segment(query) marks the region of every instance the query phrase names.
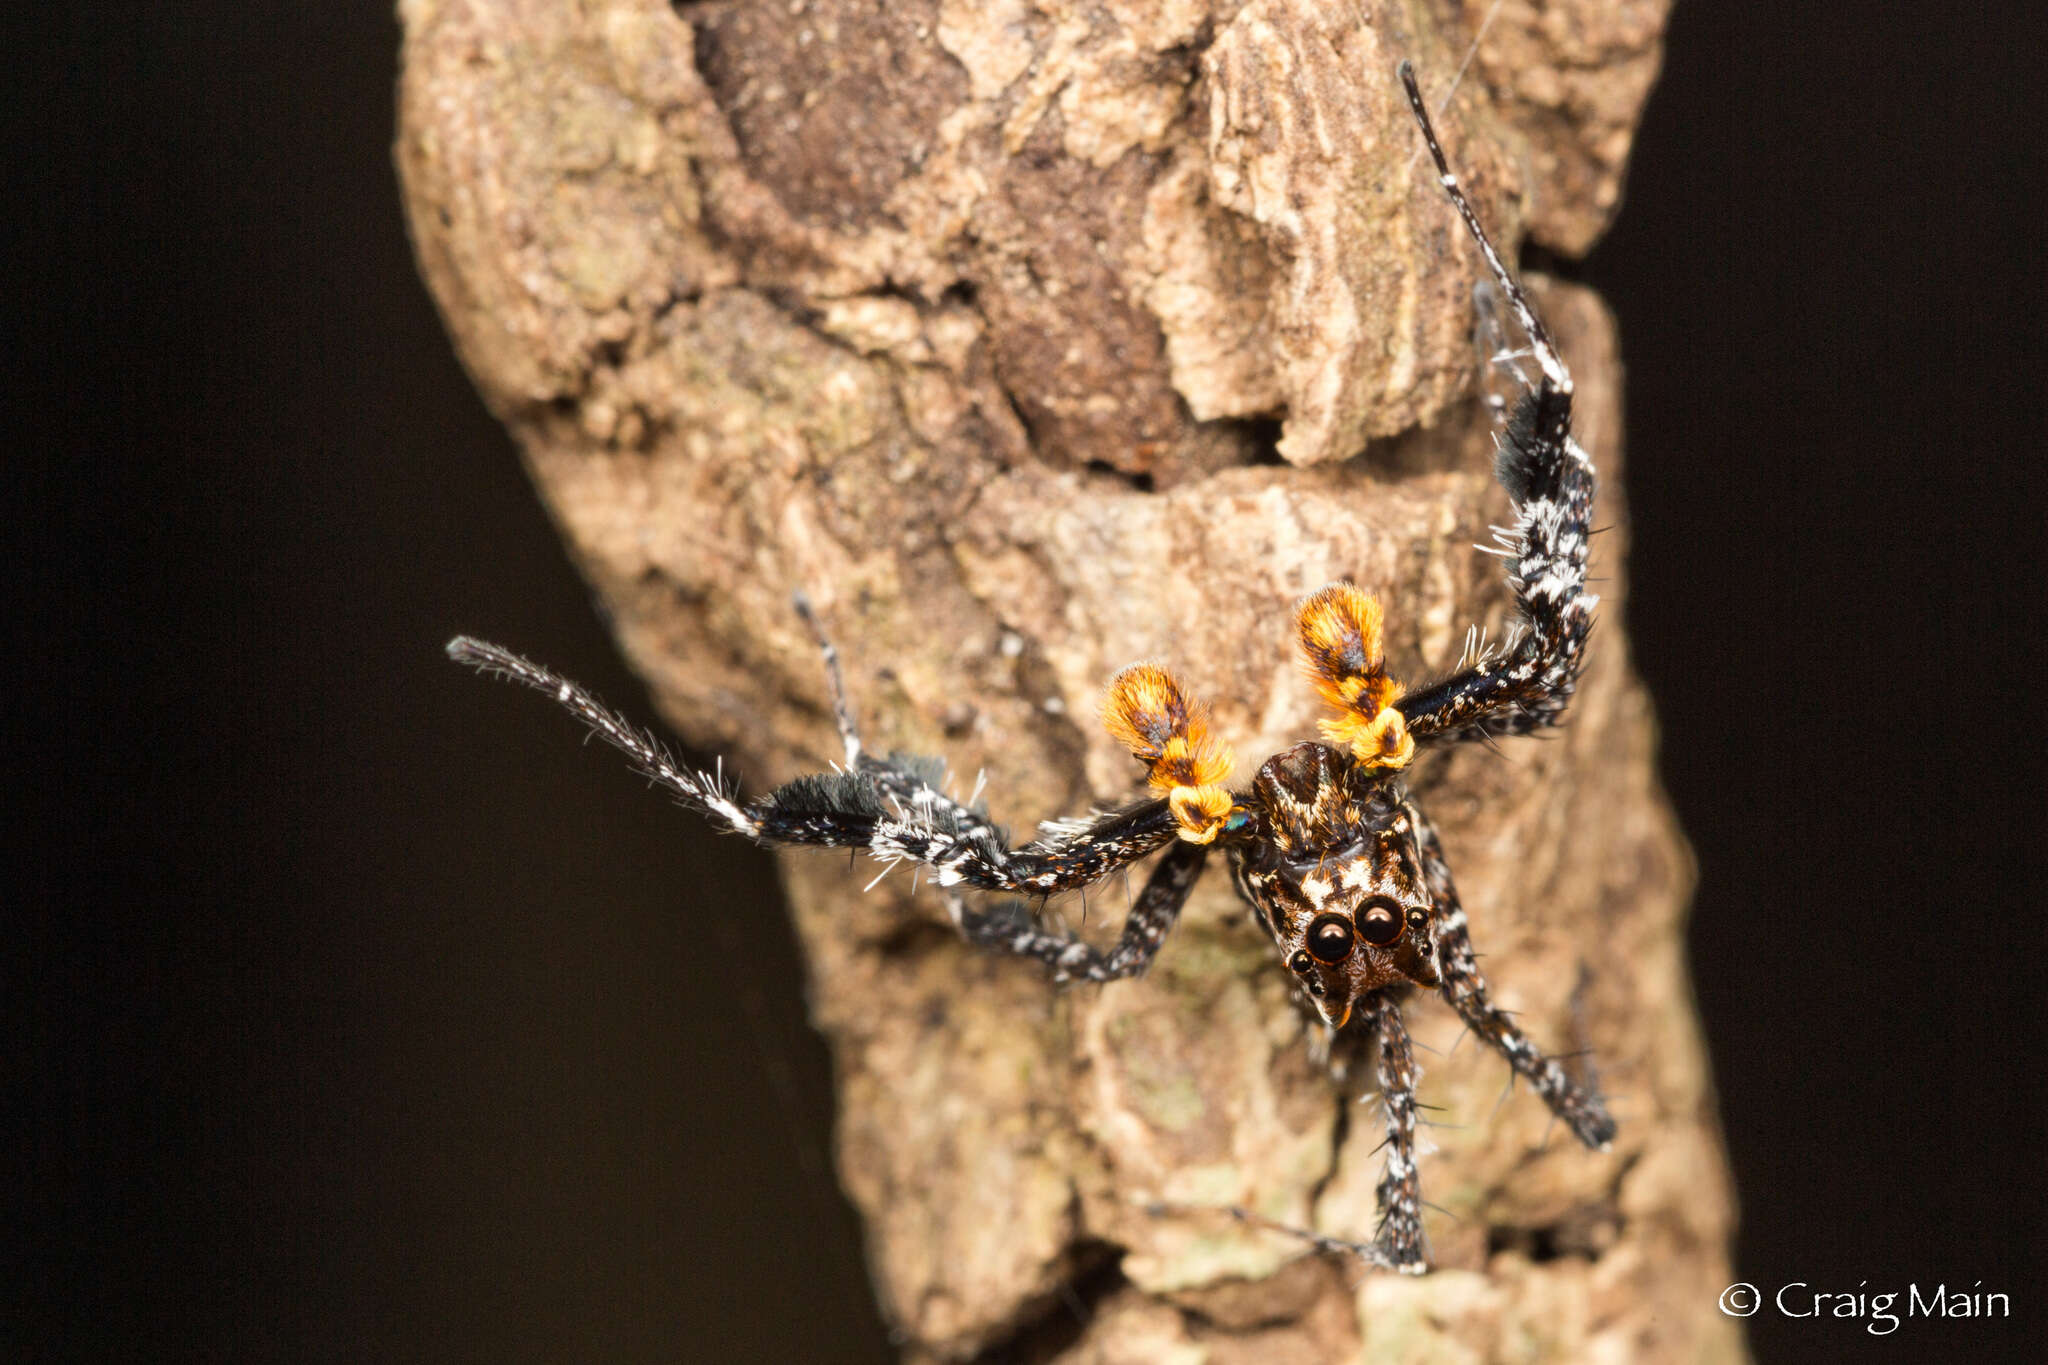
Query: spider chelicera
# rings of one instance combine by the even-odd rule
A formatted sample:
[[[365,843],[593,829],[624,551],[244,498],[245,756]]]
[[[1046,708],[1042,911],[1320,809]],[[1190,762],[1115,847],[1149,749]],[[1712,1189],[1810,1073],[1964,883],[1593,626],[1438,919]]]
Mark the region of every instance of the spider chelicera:
[[[1573,692],[1596,599],[1584,592],[1594,467],[1571,434],[1572,381],[1548,334],[1494,248],[1451,172],[1408,64],[1399,73],[1442,185],[1524,333],[1537,373],[1518,396],[1497,439],[1496,471],[1517,512],[1499,547],[1522,620],[1498,647],[1473,651],[1448,678],[1408,692],[1386,671],[1379,601],[1348,583],[1331,584],[1296,605],[1295,628],[1313,682],[1333,711],[1321,736],[1266,759],[1247,789],[1225,788],[1232,753],[1210,730],[1205,708],[1164,668],[1130,667],[1111,682],[1102,712],[1108,728],[1146,766],[1153,797],[1094,819],[1051,826],[1040,839],[1016,847],[980,807],[943,793],[941,762],[865,750],[845,698],[835,652],[800,599],[824,654],[845,755],[841,770],[801,778],[748,802],[718,777],[679,766],[651,735],[617,716],[574,683],[497,646],[460,636],[446,647],[451,658],[550,694],[679,801],[720,828],[762,844],[857,848],[882,861],[929,867],[960,932],[977,946],[1042,960],[1057,979],[1105,982],[1145,971],[1214,851],[1227,859],[1237,887],[1309,1006],[1332,1032],[1352,1024],[1374,1032],[1387,1136],[1379,1229],[1371,1244],[1300,1234],[1383,1267],[1416,1273],[1428,1267],[1416,1164],[1415,1061],[1398,1002],[1412,985],[1435,989],[1587,1145],[1605,1149],[1615,1130],[1599,1096],[1532,1044],[1489,996],[1436,831],[1404,787],[1403,772],[1431,746],[1529,732],[1556,722]],[[1115,945],[1106,951],[1040,925],[1021,899],[973,907],[962,889],[1043,898],[1088,887],[1159,853]]]

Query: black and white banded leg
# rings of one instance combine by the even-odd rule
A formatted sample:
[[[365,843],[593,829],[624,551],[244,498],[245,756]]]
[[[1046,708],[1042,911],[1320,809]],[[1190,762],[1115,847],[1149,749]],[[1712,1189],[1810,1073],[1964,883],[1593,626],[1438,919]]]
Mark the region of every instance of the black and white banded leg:
[[[1011,899],[978,910],[954,887],[941,890],[952,921],[966,939],[977,946],[1002,953],[1035,958],[1048,966],[1056,983],[1083,980],[1099,983],[1142,974],[1176,921],[1204,865],[1207,847],[1177,841],[1155,868],[1134,903],[1118,943],[1106,954],[1073,937],[1043,930],[1022,901]],[[895,754],[880,759],[865,750],[845,687],[837,653],[806,598],[798,593],[793,606],[816,638],[826,670],[829,695],[849,770],[871,775],[891,798],[928,814],[939,813],[966,826],[981,821],[998,842],[1007,843],[1006,834],[973,805],[955,802],[936,786],[942,770],[936,762]]]
[[[1418,1076],[1412,1045],[1398,1001],[1391,990],[1380,990],[1361,1003],[1366,1022],[1378,1035],[1377,1083],[1386,1131],[1386,1168],[1377,1189],[1381,1221],[1373,1245],[1388,1266],[1405,1273],[1420,1274],[1428,1268],[1428,1250],[1422,1224],[1422,1205],[1416,1146],[1416,1087]]]
[[[721,775],[684,768],[650,735],[611,711],[576,684],[501,647],[460,636],[446,646],[451,659],[543,692],[584,722],[594,734],[625,754],[636,768],[719,829],[740,834],[761,845],[855,848],[888,865],[911,863],[931,868],[936,884],[1041,897],[1088,886],[1174,841],[1178,826],[1165,800],[1147,801],[1066,829],[1060,837],[1012,849],[987,818],[941,795],[926,775],[903,765],[803,777],[743,804]]]
[[[1430,925],[1442,995],[1475,1034],[1506,1059],[1515,1073],[1525,1079],[1557,1117],[1588,1147],[1606,1151],[1614,1136],[1616,1127],[1597,1091],[1574,1080],[1558,1061],[1540,1051],[1504,1011],[1494,1004],[1472,948],[1468,926],[1436,830],[1411,802],[1407,808],[1414,822],[1425,881],[1435,906]]]
[[[837,652],[805,595],[799,592],[791,598],[795,610],[813,635],[825,667],[829,697],[844,753],[844,769],[871,777],[884,796],[906,809],[963,830],[973,830],[1000,845],[1008,845],[1007,831],[995,824],[973,799],[959,803],[941,789],[947,767],[941,759],[895,753],[880,758],[866,749],[860,736],[857,718],[845,687]]]
[[[1403,62],[1399,73],[1445,192],[1477,245],[1497,288],[1529,339],[1529,355],[1539,372],[1534,386],[1518,398],[1497,441],[1496,474],[1516,507],[1516,524],[1501,535],[1499,548],[1522,620],[1510,640],[1446,679],[1406,695],[1396,702],[1417,742],[1524,733],[1556,722],[1575,688],[1596,598],[1583,593],[1595,476],[1591,460],[1570,434],[1573,386],[1567,367],[1519,284],[1502,261],[1448,163],[1409,65]]]
[[[1422,1203],[1417,1162],[1415,1089],[1418,1076],[1412,1044],[1393,990],[1379,990],[1359,1001],[1355,1015],[1377,1035],[1376,1075],[1385,1129],[1386,1167],[1376,1189],[1381,1219],[1373,1242],[1363,1243],[1294,1227],[1237,1206],[1228,1211],[1240,1221],[1293,1237],[1323,1251],[1355,1258],[1374,1268],[1421,1275],[1429,1269],[1427,1243],[1422,1224]]]
[[[1168,932],[1172,929],[1203,869],[1208,848],[1177,840],[1156,864],[1132,906],[1117,943],[1105,953],[1069,935],[1046,930],[1037,923],[1021,900],[1006,900],[978,911],[954,890],[944,892],[948,909],[963,936],[978,946],[1005,953],[1037,958],[1048,966],[1055,982],[1084,981],[1099,983],[1140,975],[1148,968]]]

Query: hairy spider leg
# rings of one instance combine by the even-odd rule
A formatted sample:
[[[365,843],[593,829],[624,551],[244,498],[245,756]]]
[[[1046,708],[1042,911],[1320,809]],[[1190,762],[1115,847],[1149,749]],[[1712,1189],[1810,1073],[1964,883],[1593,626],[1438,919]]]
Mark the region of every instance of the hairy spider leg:
[[[1301,1228],[1267,1217],[1245,1207],[1232,1205],[1222,1209],[1239,1222],[1300,1240],[1323,1252],[1356,1258],[1370,1268],[1380,1270],[1399,1270],[1405,1273],[1426,1273],[1427,1264],[1409,1270],[1392,1262],[1378,1245],[1353,1241]],[[1174,1204],[1152,1205],[1154,1212],[1180,1212],[1194,1207]]]
[[[585,723],[591,733],[625,754],[634,768],[671,794],[681,804],[724,829],[758,840],[761,831],[756,817],[737,803],[721,775],[684,768],[652,735],[601,704],[583,687],[498,645],[460,635],[445,646],[449,658],[486,674],[502,677],[548,695]]]
[[[1418,1076],[1412,1045],[1395,991],[1384,988],[1367,997],[1360,1006],[1367,1025],[1376,1032],[1378,1041],[1376,1073],[1386,1131],[1387,1163],[1377,1190],[1381,1219],[1373,1245],[1391,1268],[1415,1275],[1428,1269],[1428,1250],[1422,1224],[1422,1202],[1416,1150],[1416,1084]]]
[[[846,771],[862,773],[872,778],[885,797],[902,806],[966,830],[976,830],[1000,846],[1008,845],[1008,833],[976,805],[954,800],[941,789],[946,770],[943,760],[893,752],[885,758],[877,757],[863,747],[855,712],[844,685],[838,654],[804,593],[798,592],[792,595],[792,605],[813,636],[825,667],[829,698],[844,751]]]
[[[1105,953],[1074,937],[1040,928],[1022,901],[1005,900],[978,912],[953,889],[943,893],[956,926],[972,944],[1005,953],[1035,958],[1046,964],[1056,982],[1084,981],[1101,983],[1142,974],[1149,966],[1168,932],[1172,929],[1204,867],[1208,847],[1177,839],[1155,866],[1131,908],[1117,943]]]
[[[907,862],[931,867],[936,883],[1043,897],[1087,886],[1152,853],[1176,837],[1178,826],[1165,800],[1150,801],[1096,817],[1055,839],[1012,849],[984,819],[961,820],[957,803],[891,803],[889,789],[870,771],[805,776],[743,805],[721,775],[690,770],[677,763],[653,737],[603,706],[578,685],[499,646],[459,636],[446,647],[452,659],[551,696],[676,799],[721,830],[740,834],[759,844],[855,848],[888,865]]]
[[[1380,1213],[1379,1226],[1372,1244],[1357,1243],[1297,1228],[1235,1208],[1229,1210],[1237,1217],[1314,1244],[1320,1249],[1358,1256],[1376,1268],[1421,1275],[1429,1268],[1428,1245],[1422,1222],[1422,1200],[1416,1144],[1417,1114],[1416,1087],[1420,1075],[1398,997],[1403,988],[1391,987],[1369,993],[1355,1006],[1352,1026],[1376,1038],[1376,1078],[1385,1130],[1386,1165],[1376,1190]]]
[[[1288,1225],[1234,1206],[1229,1210],[1237,1219],[1302,1240],[1323,1251],[1356,1257],[1374,1268],[1410,1274],[1424,1274],[1429,1268],[1428,1247],[1422,1224],[1422,1203],[1416,1153],[1416,1063],[1395,987],[1372,992],[1360,1001],[1354,1015],[1377,1036],[1376,1076],[1386,1132],[1387,1166],[1376,1189],[1381,1219],[1373,1243],[1360,1243]]]
[[[1423,138],[1438,171],[1439,182],[1466,225],[1494,277],[1531,340],[1535,356],[1549,386],[1566,400],[1554,435],[1561,440],[1569,417],[1568,401],[1573,387],[1569,373],[1547,332],[1513,275],[1507,270],[1450,167],[1420,92],[1411,62],[1403,60],[1397,70]]]
[[[837,651],[815,613],[805,593],[798,591],[792,594],[792,606],[811,633],[820,651],[826,672],[828,689],[836,726],[844,748],[846,768],[852,769],[858,766],[863,753],[856,720],[845,689]]]
[[[1130,911],[1118,943],[1106,954],[1075,938],[1042,929],[1022,901],[1007,900],[978,911],[953,887],[941,891],[954,924],[966,940],[983,948],[1036,959],[1046,964],[1056,982],[1083,980],[1098,983],[1143,974],[1176,921],[1203,869],[1207,846],[1178,840],[1153,870]],[[825,665],[830,699],[850,770],[868,774],[894,799],[925,811],[943,811],[963,824],[982,821],[1000,843],[1008,837],[976,808],[955,802],[934,786],[934,762],[896,754],[880,760],[864,750],[835,649],[804,594],[793,597],[795,608],[816,639]]]
[[[1506,1059],[1515,1073],[1525,1078],[1550,1109],[1586,1146],[1607,1151],[1615,1133],[1615,1125],[1597,1091],[1574,1080],[1558,1061],[1542,1053],[1494,1002],[1473,950],[1468,928],[1438,833],[1412,801],[1406,807],[1413,820],[1425,881],[1435,906],[1430,922],[1443,995],[1474,1033]]]
[[[1570,434],[1572,382],[1566,366],[1517,281],[1506,268],[1450,168],[1409,65],[1403,61],[1399,73],[1413,113],[1438,172],[1439,181],[1482,254],[1495,283],[1526,333],[1541,377],[1518,401],[1497,441],[1496,474],[1516,507],[1517,523],[1501,535],[1499,548],[1524,626],[1499,651],[1437,683],[1409,693],[1397,703],[1417,741],[1469,739],[1528,732],[1557,722],[1575,687],[1597,598],[1583,593],[1595,477],[1591,460]]]

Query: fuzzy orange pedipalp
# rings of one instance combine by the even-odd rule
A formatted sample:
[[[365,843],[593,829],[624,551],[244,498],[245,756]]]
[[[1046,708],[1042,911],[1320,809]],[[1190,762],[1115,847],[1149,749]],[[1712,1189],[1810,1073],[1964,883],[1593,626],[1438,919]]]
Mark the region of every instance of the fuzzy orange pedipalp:
[[[1307,670],[1323,699],[1341,714],[1320,724],[1329,742],[1349,747],[1360,761],[1372,767],[1397,768],[1407,765],[1415,748],[1401,713],[1393,707],[1403,688],[1386,671],[1382,642],[1383,612],[1377,597],[1340,580],[1303,599],[1296,609],[1296,627]]]
[[[1192,698],[1170,671],[1145,663],[1124,670],[1111,681],[1101,710],[1106,729],[1147,766],[1150,786],[1169,794],[1172,811],[1185,839],[1205,843],[1213,840],[1232,804],[1228,794],[1220,785],[1235,761],[1231,749],[1209,730],[1206,708]]]
[[[1360,761],[1371,767],[1397,769],[1406,766],[1414,754],[1414,741],[1407,728],[1405,718],[1399,710],[1389,704],[1369,719],[1358,712],[1348,710],[1337,717],[1323,720],[1318,726],[1325,739],[1332,744],[1349,748]]]
[[[1122,671],[1111,683],[1103,705],[1103,720],[1110,732],[1149,768],[1151,784],[1162,789],[1215,784],[1227,775],[1233,761],[1232,751],[1209,731],[1206,708],[1191,698],[1174,675],[1156,665],[1140,664]]]

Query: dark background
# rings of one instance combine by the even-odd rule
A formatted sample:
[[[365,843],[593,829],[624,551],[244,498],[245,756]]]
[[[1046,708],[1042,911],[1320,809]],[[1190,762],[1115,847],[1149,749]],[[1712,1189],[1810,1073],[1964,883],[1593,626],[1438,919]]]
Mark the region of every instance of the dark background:
[[[620,667],[512,452],[461,373],[410,262],[389,154],[397,30],[383,8],[207,4],[42,13],[34,45],[10,44],[6,506],[12,517],[4,941],[7,1212],[0,1347],[6,1358],[883,1360],[852,1218],[829,1177],[827,1074],[765,858],[708,837],[513,689],[485,687],[438,656],[457,628],[519,642],[641,716],[646,695]],[[1620,315],[1629,370],[1633,649],[1661,709],[1666,777],[1700,860],[1693,963],[1744,1205],[1740,1276],[1838,1291],[1976,1282],[2012,1294],[2013,1323],[1910,1322],[1879,1340],[1855,1323],[1752,1321],[1761,1358],[1991,1359],[2042,1327],[2042,802],[2039,719],[2042,157],[2029,107],[2042,33],[2013,28],[2021,9],[1682,6],[1616,231],[1574,274],[1601,287]]]

